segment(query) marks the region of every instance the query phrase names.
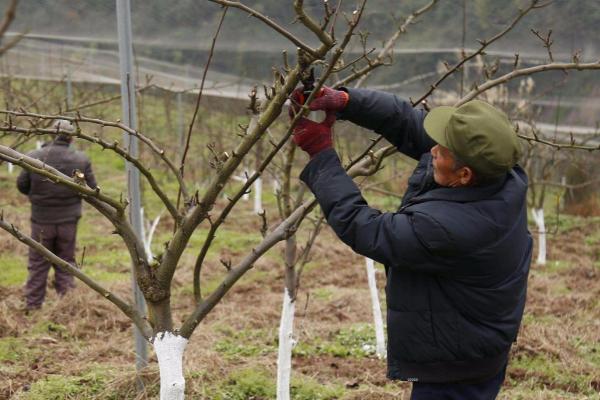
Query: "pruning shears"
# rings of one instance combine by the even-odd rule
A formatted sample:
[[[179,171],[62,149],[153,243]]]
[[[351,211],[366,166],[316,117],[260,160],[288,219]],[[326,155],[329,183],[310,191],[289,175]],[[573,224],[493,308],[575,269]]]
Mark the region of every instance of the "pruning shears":
[[[315,79],[314,68],[311,68],[309,73],[306,77],[301,80],[303,86],[302,91],[300,94],[299,103],[303,106],[315,88]],[[324,113],[321,111],[311,111],[308,116],[308,118],[316,122],[321,122],[325,118],[321,118]],[[317,98],[321,96],[323,91],[320,90],[313,99]]]

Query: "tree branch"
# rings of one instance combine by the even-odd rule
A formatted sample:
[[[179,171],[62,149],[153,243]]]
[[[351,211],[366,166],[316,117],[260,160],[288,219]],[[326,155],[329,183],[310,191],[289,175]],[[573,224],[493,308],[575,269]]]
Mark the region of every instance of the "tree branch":
[[[541,5],[539,4],[540,0],[532,0],[528,7],[520,11],[516,18],[503,30],[491,38],[486,40],[480,40],[481,47],[470,55],[462,58],[455,66],[451,68],[431,86],[427,92],[417,100],[413,102],[413,105],[419,104],[424,100],[446,79],[453,74],[467,62],[479,55],[481,55],[486,48],[493,43],[501,38],[514,28],[519,21],[529,12],[534,9],[540,8],[545,6],[545,4]]]
[[[294,9],[296,13],[298,19],[301,23],[315,34],[324,45],[331,47],[334,45],[334,40],[316,21],[306,14],[303,7],[304,0],[294,0]]]
[[[16,14],[16,10],[18,2],[18,0],[11,0],[7,7],[5,11],[3,20],[0,24],[0,44],[4,36],[4,35],[14,20]],[[21,41],[25,34],[19,34],[7,43],[0,48],[0,56],[4,53],[12,48]]]
[[[65,109],[64,112],[74,112],[100,105],[109,103],[117,100],[121,98],[121,94],[107,98],[91,102],[75,106]],[[148,89],[152,88],[156,88],[158,86],[151,84],[140,88],[136,89],[136,93],[142,93]]]
[[[14,20],[16,14],[16,10],[18,2],[18,0],[11,0],[7,7],[5,11],[3,20],[0,24],[0,38],[2,38]]]
[[[71,178],[45,163],[22,154],[5,146],[0,145],[0,159],[7,161],[20,166],[30,172],[39,174],[46,177],[53,182],[63,185],[78,193],[82,198],[107,218],[116,229],[115,233],[120,235],[129,251],[139,284],[148,300],[153,301],[163,299],[168,292],[158,284],[148,266],[148,262],[145,252],[143,242],[138,238],[133,229],[125,217],[126,200],[118,202],[100,193],[99,188],[93,189],[77,183]]]
[[[284,240],[294,234],[302,221],[314,208],[317,204],[316,198],[305,202],[299,207],[293,211],[291,215],[278,225],[272,232],[265,236],[262,242],[256,247],[238,264],[229,271],[219,286],[206,298],[201,301],[196,308],[183,324],[180,331],[183,337],[189,338],[198,324],[218,303],[239,278],[245,274],[262,255],[280,241]],[[373,171],[377,171],[382,159],[397,151],[394,146],[389,146],[374,153],[373,157],[364,160],[358,164],[360,167],[347,172],[351,177],[355,177],[365,172]],[[369,165],[374,162],[373,166]]]
[[[180,330],[181,335],[186,338],[190,337],[196,327],[202,320],[220,301],[229,290],[253,265],[260,257],[280,241],[284,240],[294,234],[302,221],[314,208],[317,204],[316,198],[306,202],[299,207],[287,218],[276,227],[272,232],[268,234],[258,246],[252,249],[251,253],[248,255],[238,264],[229,271],[219,286],[206,298],[201,302],[183,324]],[[380,161],[377,161],[373,168],[368,165],[374,160],[379,160],[384,158],[396,151],[394,146],[389,146],[380,150],[370,159],[366,159],[360,164],[360,168],[356,168],[349,172],[350,176],[355,177],[366,171],[370,171],[377,170]],[[394,151],[389,151],[392,147]]]
[[[263,22],[289,40],[297,46],[314,57],[318,58],[318,52],[313,49],[309,46],[298,39],[291,33],[266,16],[255,10],[245,5],[238,1],[220,0],[208,0],[214,3],[227,7],[233,7],[244,11],[252,17],[254,17]]]
[[[206,76],[213,57],[215,45],[228,9],[228,7],[224,7],[223,12],[220,19],[215,33],[213,37],[207,61],[204,69],[193,115],[189,127],[180,164],[180,173],[183,179],[184,173],[184,169],[186,157],[189,149],[191,136],[198,112],[203,93]],[[179,209],[181,190],[179,190],[177,198],[177,209]]]
[[[363,1],[342,42],[333,54],[328,67],[317,81],[314,89],[309,96],[300,110],[294,117],[287,131],[279,142],[274,147],[251,177],[248,178],[243,186],[233,198],[229,202],[216,221],[211,222],[211,228],[199,255],[197,258],[194,271],[194,294],[197,302],[201,300],[200,285],[200,274],[202,265],[211,244],[215,237],[216,230],[225,220],[227,216],[234,206],[247,191],[253,183],[262,173],[267,166],[292,135],[293,129],[301,116],[308,112],[308,105],[319,91],[332,72],[335,65],[343,53],[344,49],[348,44],[354,30],[358,23],[364,9],[365,2]],[[300,71],[298,64],[293,71]],[[294,86],[298,83],[299,77],[299,72],[298,77]]]
[[[78,193],[83,198],[94,198],[114,208],[120,215],[124,212],[126,204],[117,201],[101,193],[100,188],[93,189],[84,184],[80,184],[74,181],[74,179],[63,174],[55,168],[48,165],[39,160],[30,157],[16,151],[4,145],[0,145],[0,158],[22,167],[30,172],[44,176],[54,183],[61,184]]]
[[[354,87],[360,87],[364,82],[372,70],[373,70],[384,64],[385,58],[392,53],[394,47],[401,35],[405,33],[409,25],[414,23],[417,18],[428,11],[431,10],[438,0],[432,0],[430,3],[410,14],[399,28],[387,41],[375,59],[362,68],[356,71],[351,75],[335,83],[332,87],[337,87],[344,86],[357,79],[359,80]]]
[[[491,80],[489,80],[469,92],[456,103],[457,107],[475,98],[480,94],[495,86],[505,83],[512,79],[522,76],[530,75],[544,71],[559,70],[565,71],[568,70],[589,70],[600,69],[600,61],[590,63],[553,63],[540,65],[532,67],[514,70],[498,78]]]
[[[89,142],[98,144],[104,149],[111,150],[124,159],[130,162],[137,167],[140,172],[144,175],[154,192],[161,200],[177,224],[181,216],[173,204],[159,186],[151,172],[137,159],[133,157],[119,145],[117,141],[111,144],[100,138],[87,135],[78,130],[73,132],[48,128],[49,129],[35,128],[24,128],[8,125],[0,126],[0,131],[21,133],[25,135],[42,135],[46,134],[51,135],[66,135],[83,139]]]
[[[17,239],[39,253],[50,262],[77,278],[89,287],[114,304],[127,316],[130,318],[142,333],[147,340],[152,336],[152,330],[149,324],[137,310],[118,296],[96,282],[80,270],[57,256],[44,246],[27,235],[18,230],[14,225],[8,223],[0,216],[0,227],[9,233]]]
[[[150,148],[150,150],[164,162],[171,171],[177,180],[184,196],[187,197],[187,190],[184,182],[173,162],[165,155],[165,151],[158,148],[154,142],[140,132],[129,127],[123,124],[119,121],[115,122],[81,116],[79,115],[75,117],[63,115],[47,115],[22,111],[0,110],[0,114],[10,115],[18,117],[28,117],[46,120],[63,119],[72,122],[72,123],[79,122],[89,123],[106,127],[112,127],[117,128],[131,135],[136,137]]]

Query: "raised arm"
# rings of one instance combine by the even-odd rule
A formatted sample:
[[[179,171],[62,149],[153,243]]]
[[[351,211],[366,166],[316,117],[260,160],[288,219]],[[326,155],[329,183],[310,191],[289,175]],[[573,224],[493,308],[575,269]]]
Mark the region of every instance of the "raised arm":
[[[17,179],[17,187],[19,191],[23,194],[28,195],[30,191],[31,185],[30,175],[29,171],[23,169],[20,173]]]
[[[84,172],[85,178],[87,184],[90,188],[94,189],[97,187],[97,183],[92,169],[91,163],[90,161],[86,159],[86,163]]]
[[[389,93],[364,89],[344,89],[349,95],[349,99],[344,109],[338,113],[338,118],[352,122],[358,125],[371,130],[383,136],[391,143],[396,146],[401,153],[418,160],[422,154],[428,152],[435,144],[426,133],[423,127],[423,121],[426,115],[426,111],[414,108],[409,102]]]
[[[394,268],[408,268],[430,273],[445,273],[446,265],[439,262],[439,255],[453,247],[453,243],[439,223],[426,214],[415,212],[382,212],[370,207],[362,196],[358,188],[342,167],[335,150],[329,149],[316,154],[301,174],[301,178],[313,192],[325,215],[329,224],[339,238],[357,253]]]

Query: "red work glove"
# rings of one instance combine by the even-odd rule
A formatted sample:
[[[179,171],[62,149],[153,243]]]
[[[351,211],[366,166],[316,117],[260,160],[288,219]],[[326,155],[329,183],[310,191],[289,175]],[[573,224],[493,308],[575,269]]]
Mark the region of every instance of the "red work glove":
[[[311,158],[319,152],[332,147],[332,135],[331,128],[336,119],[335,115],[335,111],[327,111],[325,120],[321,122],[315,122],[303,117],[299,119],[293,131],[293,140],[300,148],[308,153]],[[300,110],[306,99],[302,88],[296,88],[291,95],[291,106],[289,109],[289,116],[293,119]],[[320,90],[324,93],[324,88]]]
[[[319,123],[310,120],[304,117],[300,118],[293,131],[293,141],[312,158],[318,153],[327,149],[332,148],[332,132],[331,128],[336,119],[334,112],[327,112],[325,120]]]
[[[309,105],[309,109],[313,111],[318,110],[331,111],[335,112],[342,111],[346,106],[349,100],[349,95],[347,92],[340,90],[336,90],[326,86],[321,89],[318,97],[313,100]]]

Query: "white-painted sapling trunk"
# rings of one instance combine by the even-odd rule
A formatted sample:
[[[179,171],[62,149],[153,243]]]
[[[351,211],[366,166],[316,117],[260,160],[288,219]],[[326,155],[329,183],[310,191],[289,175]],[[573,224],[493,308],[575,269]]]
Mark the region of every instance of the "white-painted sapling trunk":
[[[261,213],[263,212],[262,203],[262,179],[263,178],[259,177],[255,180],[254,185],[254,212],[257,213]]]
[[[154,337],[153,344],[159,365],[160,377],[160,400],[184,400],[185,381],[183,373],[183,356],[188,340],[178,335],[168,332],[160,332]]]
[[[12,174],[14,169],[14,165],[12,163],[8,162],[7,163],[8,173],[11,174]]]
[[[281,185],[279,181],[277,179],[273,179],[272,183],[273,189],[273,194],[278,195],[281,189]]]
[[[374,263],[373,259],[365,258],[366,262],[366,265],[368,281],[371,297],[376,340],[376,353],[379,358],[385,358],[387,355],[384,334],[384,328],[381,308],[379,300],[378,291],[376,283]]]
[[[232,176],[232,179],[243,183],[244,184],[248,181],[247,176],[249,176],[249,174],[246,170],[244,176]],[[245,201],[249,200],[249,196],[248,192],[245,192],[242,196],[242,200]],[[224,198],[227,198],[227,196],[228,195],[224,194]]]
[[[283,306],[281,316],[279,334],[279,343],[277,369],[277,400],[290,400],[290,394],[291,362],[292,356],[292,350],[295,344],[293,337],[293,326],[295,311],[295,302],[290,296],[287,288],[284,289]]]
[[[547,254],[546,245],[546,234],[544,218],[544,210],[540,208],[541,209],[532,208],[532,214],[538,230],[538,251],[537,264],[542,265],[546,265],[546,252]]]
[[[151,249],[151,245],[154,233],[157,227],[161,217],[162,213],[157,216],[149,226],[147,234],[146,231],[146,226],[145,226],[147,222],[144,216],[144,209],[142,206],[140,209],[142,224],[142,231],[141,233],[145,251],[149,260],[153,260],[153,254]]]

